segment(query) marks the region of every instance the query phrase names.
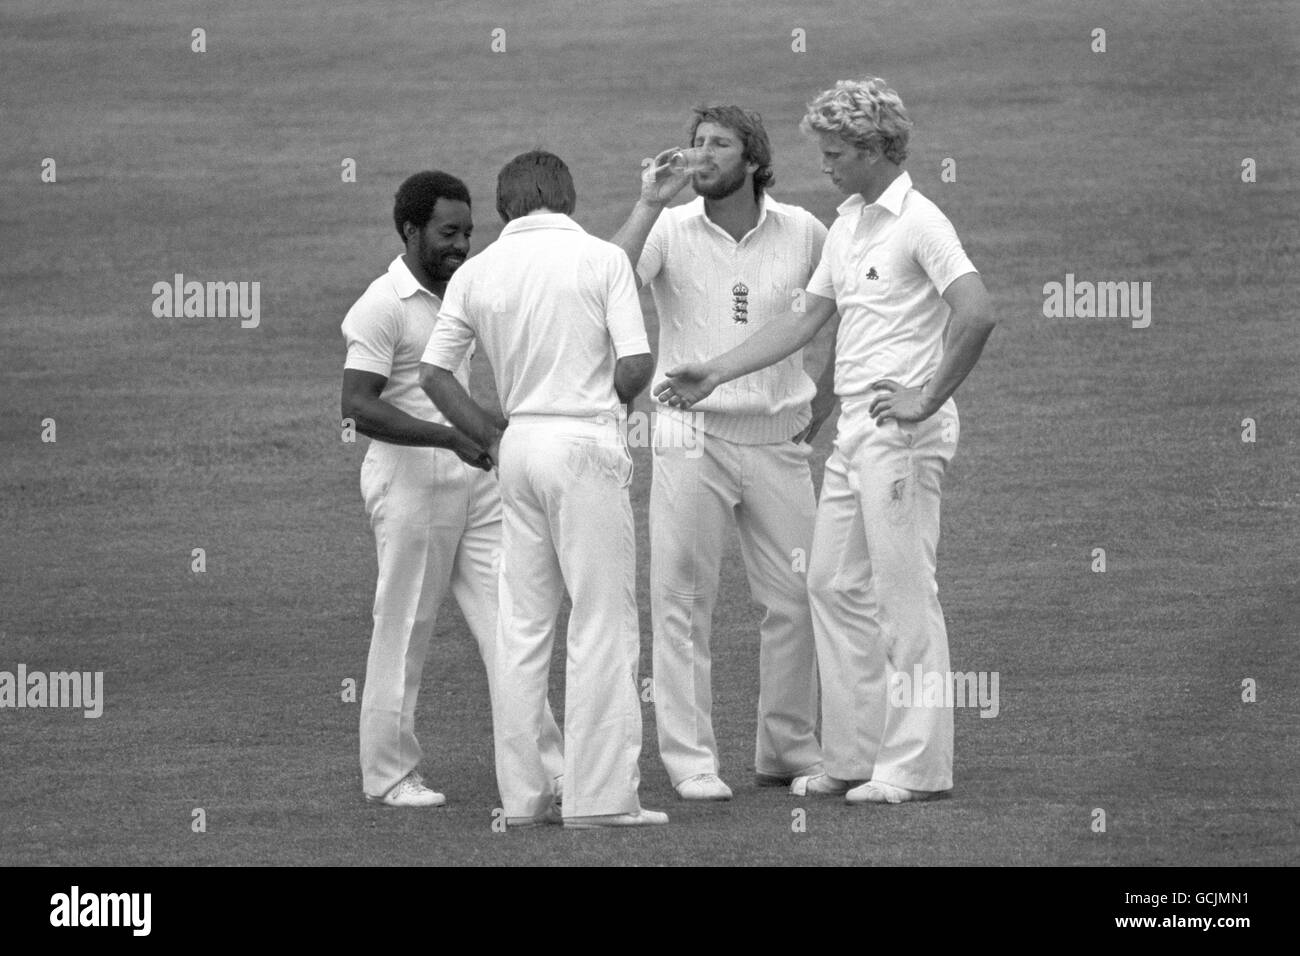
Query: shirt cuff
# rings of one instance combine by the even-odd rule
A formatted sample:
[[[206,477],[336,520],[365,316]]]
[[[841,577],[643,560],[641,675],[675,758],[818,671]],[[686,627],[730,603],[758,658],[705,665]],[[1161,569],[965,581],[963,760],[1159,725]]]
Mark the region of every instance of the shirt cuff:
[[[636,355],[651,353],[647,336],[640,337],[623,341],[617,341],[613,343],[615,355],[619,359]]]
[[[440,352],[430,348],[424,352],[421,359],[421,363],[431,365],[453,373],[454,375],[459,368],[460,362],[454,362],[446,357]]]
[[[382,359],[359,356],[350,356],[346,359],[344,368],[362,371],[380,375],[386,378],[391,375],[392,367],[391,363]]]
[[[936,287],[941,297],[952,283],[958,279],[971,274],[980,275],[973,265],[968,268],[959,271],[945,282],[941,287]]]

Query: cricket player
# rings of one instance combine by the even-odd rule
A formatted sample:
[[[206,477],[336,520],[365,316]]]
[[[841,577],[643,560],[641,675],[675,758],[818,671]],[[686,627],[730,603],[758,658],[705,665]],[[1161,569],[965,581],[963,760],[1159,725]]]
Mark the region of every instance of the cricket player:
[[[804,345],[837,310],[842,318],[837,341],[835,387],[843,409],[820,497],[808,581],[821,681],[825,773],[795,780],[795,793],[844,794],[848,803],[893,803],[929,799],[952,789],[952,707],[927,701],[897,707],[888,691],[892,673],[949,673],[948,643],[935,577],[942,477],[957,445],[959,423],[953,395],[977,361],[994,325],[987,293],[947,217],[915,189],[903,166],[912,124],[899,96],[879,78],[840,82],[811,101],[802,128],[818,137],[823,170],[846,196],[811,281],[806,312],[791,312],[718,359],[671,368],[654,393],[675,408],[692,408],[721,384],[768,365]]]
[[[494,558],[500,543],[501,513],[499,495],[486,451],[446,421],[419,386],[419,361],[435,322],[448,280],[468,256],[472,223],[469,192],[460,180],[443,172],[420,172],[403,182],[395,197],[394,223],[406,249],[354,304],[341,326],[347,345],[342,392],[342,415],[372,440],[361,468],[361,489],[375,537],[379,564],[372,635],[360,714],[360,751],[364,794],[371,800],[397,807],[442,806],[445,796],[425,786],[417,769],[423,753],[414,732],[414,712],[437,612],[449,589],[455,597],[476,640],[491,682],[497,620],[497,574]],[[563,773],[562,737],[547,705],[539,725],[539,751],[552,779]],[[468,359],[457,367],[458,380],[468,384]]]
[[[508,827],[560,822],[551,775],[539,746],[556,618],[566,586],[573,603],[567,632],[564,826],[573,828],[667,824],[667,814],[641,809],[638,793],[642,724],[636,683],[639,657],[638,615],[635,600],[635,538],[629,495],[632,463],[624,437],[622,408],[649,383],[653,365],[630,266],[618,247],[589,235],[570,218],[577,197],[567,166],[554,154],[535,150],[516,157],[500,171],[496,206],[506,225],[497,241],[453,276],[423,359],[421,381],[437,406],[499,464],[504,516],[494,714],[497,776]],[[454,373],[475,340],[485,349],[509,425],[475,405]]]
[[[812,541],[816,503],[808,461],[811,440],[835,404],[830,361],[818,388],[805,372],[801,349],[785,359],[721,387],[688,412],[663,405],[656,418],[651,503],[651,594],[654,642],[654,695],[661,756],[678,795],[687,800],[729,800],[733,792],[722,778],[711,712],[711,633],[724,545],[734,519],[753,599],[761,608],[755,773],[759,785],[788,785],[796,776],[819,774],[823,762],[817,736],[817,680],[815,651],[804,572]],[[774,177],[769,139],[758,114],[733,105],[696,108],[687,136],[700,167],[690,175],[673,169],[671,149],[661,153],[628,220],[614,238],[636,267],[639,283],[649,283],[660,319],[659,370],[697,361],[744,341],[784,315],[803,291],[818,261],[827,230],[809,211],[776,201],[766,192]],[[665,212],[665,204],[690,181],[698,197]]]

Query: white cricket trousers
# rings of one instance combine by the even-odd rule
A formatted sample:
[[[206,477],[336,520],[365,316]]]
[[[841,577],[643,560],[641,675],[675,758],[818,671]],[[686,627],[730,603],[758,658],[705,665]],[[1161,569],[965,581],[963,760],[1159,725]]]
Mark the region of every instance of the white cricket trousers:
[[[497,555],[500,547],[501,507],[495,479],[489,473],[467,466],[450,450],[372,442],[361,466],[360,486],[375,537],[378,561],[378,578],[374,606],[374,621],[360,713],[360,754],[364,792],[381,797],[421,762],[422,750],[414,732],[414,714],[437,612],[449,589],[454,596],[475,639],[487,671],[491,695],[497,624]],[[562,773],[561,735],[547,704],[538,730],[543,763],[554,776]]]
[[[675,421],[656,433],[650,512],[654,691],[660,755],[674,786],[695,775],[720,772],[718,750],[712,722],[711,635],[722,557],[734,516],[752,599],[764,611],[759,630],[759,687],[754,765],[756,773],[780,776],[820,772],[822,760],[817,736],[817,668],[805,573],[812,544],[816,504],[808,462],[811,446],[790,441],[758,445],[737,444]]]
[[[572,602],[566,641],[563,814],[567,817],[637,812],[642,724],[637,686],[639,635],[635,588],[635,538],[629,492],[633,464],[619,424],[610,415],[602,422],[562,416],[513,416],[501,442],[499,467],[503,510],[503,532],[494,724],[498,784],[506,817],[536,816],[547,811],[553,798],[552,776],[539,749],[557,615],[566,587]]]
[[[919,691],[912,707],[891,704],[890,679],[895,672],[949,673],[949,654],[945,622],[936,591],[936,550],[939,536],[941,479],[956,449],[960,423],[952,399],[925,422],[877,426],[867,411],[873,395],[844,399],[833,452],[827,463],[818,508],[808,583],[821,680],[825,772],[841,780],[875,780],[914,790],[947,790],[952,788],[953,714],[950,706],[922,706]]]

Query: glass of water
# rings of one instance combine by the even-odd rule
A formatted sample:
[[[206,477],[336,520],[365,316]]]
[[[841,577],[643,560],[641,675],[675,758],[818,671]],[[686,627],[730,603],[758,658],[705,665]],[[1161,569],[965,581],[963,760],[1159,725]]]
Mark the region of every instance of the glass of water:
[[[670,165],[673,171],[690,175],[698,172],[708,165],[708,160],[705,149],[700,147],[692,147],[678,150],[671,158]]]

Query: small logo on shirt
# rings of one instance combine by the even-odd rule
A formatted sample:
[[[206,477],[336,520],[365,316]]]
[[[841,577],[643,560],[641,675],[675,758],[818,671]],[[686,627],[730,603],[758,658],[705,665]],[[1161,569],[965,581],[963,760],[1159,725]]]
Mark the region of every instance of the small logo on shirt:
[[[733,319],[736,324],[747,324],[748,320],[747,309],[749,288],[742,282],[738,282],[732,287],[733,303]]]
[[[878,280],[880,277],[875,267],[874,266],[869,268],[864,278],[868,280]]]

